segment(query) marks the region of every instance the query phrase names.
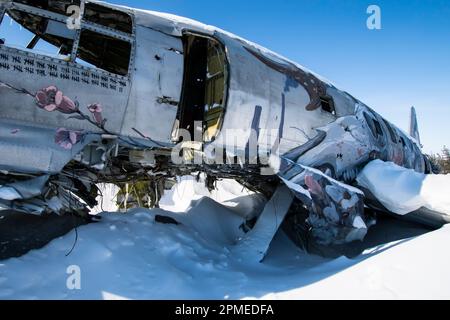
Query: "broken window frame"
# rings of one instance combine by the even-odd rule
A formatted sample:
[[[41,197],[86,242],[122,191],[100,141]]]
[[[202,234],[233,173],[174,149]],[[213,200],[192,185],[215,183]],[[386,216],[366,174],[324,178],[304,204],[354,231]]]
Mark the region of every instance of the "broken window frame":
[[[69,62],[80,66],[81,64],[76,62],[77,54],[82,30],[84,29],[130,43],[130,57],[128,65],[128,71],[126,75],[124,75],[112,72],[96,67],[82,66],[85,68],[93,69],[110,75],[124,78],[128,78],[132,74],[135,52],[135,25],[134,16],[131,11],[127,13],[126,10],[122,11],[130,16],[132,25],[132,33],[130,34],[109,28],[109,27],[86,21],[83,18],[84,12],[80,12],[81,16],[80,29],[77,29],[73,40],[72,49],[69,58]],[[27,13],[66,24],[69,16],[20,3],[14,2],[3,3],[1,8],[7,13],[10,10],[15,10]],[[81,8],[85,8],[83,4],[87,1],[82,1]]]
[[[4,16],[6,12],[6,8],[2,2],[0,5],[0,25],[2,24]]]
[[[377,136],[378,137],[384,137],[384,132],[381,126],[380,121],[377,120],[379,119],[373,119],[373,121],[375,128]]]
[[[82,61],[88,63],[88,67],[92,67],[98,69],[114,74],[122,76],[128,76],[130,71],[130,66],[132,43],[125,41],[87,29],[82,28],[80,32],[79,40],[77,44],[77,50],[72,50],[75,52],[74,63],[83,64],[78,61]]]
[[[107,6],[99,4],[94,2],[81,0],[83,5],[83,16],[85,22],[93,23],[119,32],[124,33],[129,35],[134,33],[133,30],[133,15],[124,11],[117,10],[117,8],[111,8]],[[116,27],[112,27],[105,24],[95,22],[94,17],[88,15],[87,10],[91,10],[97,13],[105,13],[109,10],[118,14],[121,14],[129,19],[126,23],[125,22],[126,26],[120,25],[116,22]],[[116,20],[121,20],[118,16]]]
[[[318,98],[320,98],[321,110],[334,116],[336,116],[336,112],[334,100],[332,96],[327,95],[323,95]]]
[[[64,58],[59,57],[55,57],[50,54],[50,57],[57,59],[68,59],[73,43],[74,32],[69,30],[67,34],[55,32],[60,30],[51,25],[54,24],[62,24],[62,22],[49,18],[40,16],[30,12],[15,9],[11,9],[7,12],[10,17],[17,25],[26,30],[31,34],[35,36],[26,44],[25,48],[28,50],[33,50],[29,53],[36,54],[40,54],[45,56],[49,56],[49,53],[41,53],[37,51],[33,51],[40,39],[56,48],[59,48],[58,54],[61,54],[65,56]],[[73,36],[69,36],[71,32]],[[61,50],[65,47],[65,51]]]
[[[397,134],[390,124],[386,119],[382,118],[383,121],[388,130],[390,138],[391,138],[392,143],[397,144],[399,143],[399,138],[398,140]]]
[[[364,117],[367,124],[368,124],[370,131],[372,135],[375,139],[378,139],[378,136],[374,121],[372,120],[374,120],[370,114],[369,116],[369,113],[364,111],[363,114]]]

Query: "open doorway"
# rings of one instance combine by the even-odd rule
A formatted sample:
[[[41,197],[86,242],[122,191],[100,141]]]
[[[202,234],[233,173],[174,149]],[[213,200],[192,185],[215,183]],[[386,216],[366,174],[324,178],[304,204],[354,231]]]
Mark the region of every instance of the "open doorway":
[[[218,41],[210,37],[191,33],[187,33],[183,36],[184,54],[185,58],[184,67],[184,75],[182,95],[175,126],[174,135],[175,140],[179,141],[179,130],[182,129],[188,130],[192,138],[202,137],[202,142],[209,142],[213,141],[219,132],[222,124],[226,106],[226,99],[228,76],[228,63],[226,57],[224,46]]]

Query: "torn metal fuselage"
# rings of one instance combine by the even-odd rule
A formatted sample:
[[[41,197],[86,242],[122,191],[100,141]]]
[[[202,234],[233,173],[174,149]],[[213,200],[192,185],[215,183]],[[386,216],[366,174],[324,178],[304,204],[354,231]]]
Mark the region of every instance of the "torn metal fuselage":
[[[233,178],[250,188],[270,196],[280,183],[285,183],[311,213],[306,222],[323,243],[339,243],[362,239],[373,220],[364,214],[365,195],[352,187],[359,170],[372,159],[380,159],[423,172],[429,167],[416,142],[364,104],[306,69],[275,54],[220,30],[186,19],[158,13],[122,7],[94,1],[83,1],[77,28],[69,28],[69,5],[81,5],[80,1],[34,1],[22,0],[3,3],[1,8],[16,22],[35,35],[25,49],[12,45],[7,37],[0,45],[0,205],[32,213],[76,211],[85,214],[95,203],[98,183],[114,183],[120,185],[142,181],[150,182],[153,206],[164,191],[164,181],[187,173],[206,172],[211,178]],[[32,49],[41,40],[59,48],[55,56],[42,54]],[[43,176],[45,180],[38,192],[21,192],[28,185],[35,187]]]

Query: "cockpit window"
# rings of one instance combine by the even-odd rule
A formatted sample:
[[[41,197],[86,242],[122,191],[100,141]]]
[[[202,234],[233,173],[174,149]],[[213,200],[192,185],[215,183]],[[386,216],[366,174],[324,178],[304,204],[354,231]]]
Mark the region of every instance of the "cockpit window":
[[[57,54],[66,55],[70,54],[75,36],[75,32],[65,27],[63,23],[42,17],[29,13],[15,10],[11,10],[10,13],[14,19],[21,22],[21,26],[35,34],[34,38],[26,46],[27,49],[35,49],[37,42],[41,39],[49,43],[60,50]]]
[[[384,122],[386,127],[388,128],[388,130],[391,140],[394,144],[398,143],[398,139],[396,134],[387,120],[383,119]]]
[[[76,62],[88,67],[101,69],[108,72],[123,76],[128,74],[132,51],[132,36],[127,37],[124,32],[132,33],[132,19],[129,14],[91,3],[85,2],[85,13],[78,28],[69,28],[67,23],[59,16],[34,11],[27,7],[11,8],[7,9],[5,17],[0,26],[0,45],[21,49],[61,59],[72,62]],[[15,2],[68,16],[65,12],[70,5],[76,5],[81,2],[68,0],[62,1],[44,1],[23,0]],[[94,28],[89,22],[97,24]]]
[[[123,75],[127,75],[131,52],[131,45],[129,42],[121,40],[101,34],[88,30],[82,30],[81,33],[79,45],[76,57],[96,67],[115,74]]]
[[[128,14],[102,6],[92,3],[86,3],[85,7],[84,18],[86,21],[91,22],[114,29],[123,32],[131,34],[132,32],[132,19]]]
[[[30,50],[34,52],[55,57],[67,58],[71,51],[73,44],[75,33],[64,26],[61,29],[61,23],[56,21],[25,12],[16,10],[10,10],[4,18],[0,27],[0,35],[1,43],[7,46],[22,49]]]
[[[374,119],[373,121],[374,123],[377,136],[381,136],[382,138],[383,134],[384,136],[382,128],[378,120]]]
[[[379,120],[374,119],[365,112],[363,114],[368,125],[373,136],[377,139],[380,137],[383,137],[383,131],[379,122],[377,121]]]

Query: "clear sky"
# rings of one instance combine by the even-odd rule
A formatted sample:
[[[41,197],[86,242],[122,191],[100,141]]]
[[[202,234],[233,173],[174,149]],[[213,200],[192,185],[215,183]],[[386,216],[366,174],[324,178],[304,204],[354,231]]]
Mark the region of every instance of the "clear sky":
[[[358,98],[403,129],[408,129],[410,107],[414,105],[417,110],[424,152],[438,152],[444,144],[450,147],[450,1],[445,0],[253,0],[111,0],[109,2],[140,8],[177,14],[225,29],[271,49],[315,71]],[[367,7],[373,3],[381,8],[382,30],[370,30],[366,27]]]

